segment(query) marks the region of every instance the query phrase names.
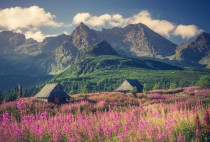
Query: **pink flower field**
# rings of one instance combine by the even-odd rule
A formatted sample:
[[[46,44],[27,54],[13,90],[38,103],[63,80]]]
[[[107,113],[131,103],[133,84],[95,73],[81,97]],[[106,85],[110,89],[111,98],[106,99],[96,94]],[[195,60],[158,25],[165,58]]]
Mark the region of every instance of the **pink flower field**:
[[[21,142],[25,141],[38,142],[95,142],[146,142],[167,142],[210,141],[210,90],[201,90],[197,88],[196,91],[191,88],[184,88],[183,91],[173,94],[161,94],[156,92],[152,92],[148,94],[138,94],[136,99],[130,96],[117,93],[107,93],[109,92],[88,94],[85,100],[82,95],[78,95],[72,96],[72,102],[59,106],[38,101],[31,98],[22,99],[15,102],[0,105],[0,142]]]

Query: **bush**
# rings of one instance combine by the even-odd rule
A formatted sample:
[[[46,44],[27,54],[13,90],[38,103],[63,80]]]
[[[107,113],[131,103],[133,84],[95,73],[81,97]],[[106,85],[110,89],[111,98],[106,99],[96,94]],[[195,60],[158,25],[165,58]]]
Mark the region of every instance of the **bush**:
[[[134,98],[137,98],[136,94],[138,91],[136,87],[133,87],[131,91],[130,92]]]
[[[153,87],[153,91],[154,90],[160,89],[160,82],[158,82],[156,83],[155,84]]]
[[[198,85],[203,88],[210,88],[210,76],[201,76],[198,82]]]

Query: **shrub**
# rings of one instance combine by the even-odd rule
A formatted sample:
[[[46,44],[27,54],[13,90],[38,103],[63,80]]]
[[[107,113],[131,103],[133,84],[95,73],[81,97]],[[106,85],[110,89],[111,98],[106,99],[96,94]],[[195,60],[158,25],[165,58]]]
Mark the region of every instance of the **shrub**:
[[[132,90],[130,91],[133,97],[136,98],[137,98],[136,94],[138,91],[136,87],[132,87]]]
[[[201,76],[198,82],[198,85],[203,88],[210,88],[210,76]]]

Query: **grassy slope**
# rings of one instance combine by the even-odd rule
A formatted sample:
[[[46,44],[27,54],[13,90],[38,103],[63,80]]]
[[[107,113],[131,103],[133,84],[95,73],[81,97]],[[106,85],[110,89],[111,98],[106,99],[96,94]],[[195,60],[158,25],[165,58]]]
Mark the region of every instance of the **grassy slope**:
[[[66,92],[75,93],[83,91],[93,92],[98,91],[112,91],[116,89],[122,82],[126,78],[135,78],[139,80],[142,84],[146,84],[147,88],[150,89],[153,87],[156,82],[160,82],[162,88],[168,88],[171,83],[175,83],[179,86],[185,86],[192,85],[196,84],[197,80],[203,75],[210,75],[210,73],[198,71],[177,70],[179,68],[158,62],[152,61],[146,60],[148,61],[141,61],[135,60],[114,56],[99,56],[95,57],[88,57],[72,66],[62,73],[56,76],[51,82],[59,82],[64,84]]]

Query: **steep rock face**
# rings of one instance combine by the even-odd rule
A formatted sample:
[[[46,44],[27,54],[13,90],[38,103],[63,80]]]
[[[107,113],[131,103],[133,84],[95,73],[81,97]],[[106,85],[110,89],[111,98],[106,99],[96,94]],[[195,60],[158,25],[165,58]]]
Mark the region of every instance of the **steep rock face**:
[[[0,53],[1,57],[6,57],[8,55],[12,55],[14,52],[16,47],[25,43],[26,41],[25,36],[23,34],[11,32],[12,31],[2,31],[4,32],[0,32],[0,48],[1,52]]]
[[[31,70],[38,71],[37,73],[43,72],[44,73],[49,72],[55,69],[58,69],[57,64],[58,61],[56,60],[58,55],[56,49],[60,47],[63,43],[69,36],[63,34],[55,37],[48,37],[43,40],[43,42],[38,42],[35,40],[31,38],[26,40],[24,35],[23,34],[15,33],[8,31],[3,31],[5,32],[0,32],[0,47],[1,51],[0,56],[1,59],[8,63],[9,66],[13,66],[17,73],[21,72],[25,73],[31,71]],[[4,66],[3,62],[0,66]],[[6,73],[6,71],[3,72]]]
[[[18,52],[19,52],[23,54],[29,58],[29,60],[37,60],[33,63],[40,67],[40,69],[46,72],[49,72],[60,69],[58,66],[57,56],[60,56],[60,52],[57,52],[57,50],[69,36],[63,34],[58,36],[52,37],[48,37],[43,40],[43,42],[34,42],[32,39],[30,42],[26,42],[26,43],[18,47],[17,48]]]
[[[176,59],[179,60],[193,63],[197,63],[206,64],[206,61],[209,60],[210,56],[210,34],[203,32],[201,34],[197,36],[194,40],[177,46],[176,53]]]
[[[132,25],[129,25],[124,28],[120,28],[104,29],[100,32],[98,32],[98,35],[103,39],[108,41],[116,51],[121,51],[125,53],[125,54],[129,56],[132,54],[138,56],[147,56],[154,57],[159,55],[164,57],[169,56],[175,53],[175,51],[176,45],[150,29],[145,25],[143,24],[134,24],[136,25],[130,24]]]
[[[83,23],[77,26],[70,36],[66,35],[61,35],[54,37],[49,37],[45,38],[42,42],[38,42],[32,39],[28,39],[26,40],[24,35],[16,33],[10,32],[0,32],[0,48],[2,48],[2,53],[1,57],[6,57],[5,60],[9,60],[12,62],[22,62],[25,64],[29,64],[33,63],[37,67],[46,72],[56,71],[64,68],[78,59],[85,56],[87,50],[104,39],[108,41],[117,53],[129,56],[154,56],[159,55],[163,56],[170,55],[173,51],[173,44],[165,39],[142,24],[134,25],[130,25],[124,28],[116,28],[103,30],[98,32],[90,28]],[[109,48],[100,51],[105,53]]]
[[[55,50],[55,48],[56,48],[62,45],[64,41],[68,39],[69,36],[64,34],[61,34],[63,35],[59,35],[54,37],[48,37],[43,40],[43,41],[45,44],[45,46],[43,48],[44,52],[47,52]]]
[[[46,37],[42,42],[38,42],[32,39],[30,39],[26,40],[26,42],[20,46],[17,47],[17,51],[23,54],[30,56],[37,56],[41,54],[45,54],[50,56],[53,55],[54,50],[58,47],[62,45],[64,41],[68,38],[68,36],[64,34],[61,35],[53,37]]]
[[[0,46],[3,47],[16,47],[23,44],[26,40],[24,35],[19,33],[15,33],[10,31],[2,31],[4,32],[0,32]]]
[[[66,40],[60,47],[56,48],[55,53],[55,62],[57,67],[56,70],[62,69],[69,65],[70,64],[74,63],[74,61],[78,58],[79,54],[79,52],[78,48],[77,48],[68,40]]]
[[[95,31],[91,29],[83,23],[79,23],[81,24],[74,30],[70,36],[70,39],[69,39],[72,43],[72,45],[76,47],[80,50],[85,50],[87,49],[96,43],[100,41],[100,40]]]
[[[153,31],[144,24],[132,24],[122,28],[103,29],[102,31],[96,31],[90,28],[83,23],[77,26],[70,36],[62,34],[58,36],[45,38],[42,42],[38,42],[33,39],[27,39],[26,41],[24,34],[15,33],[8,31],[0,32],[0,58],[9,63],[15,68],[18,65],[21,70],[24,69],[24,70],[36,68],[36,69],[46,73],[63,69],[69,65],[75,63],[75,61],[86,56],[87,52],[90,53],[89,49],[92,49],[92,53],[96,55],[116,54],[131,57],[135,56],[142,57],[142,56],[160,58],[166,58],[169,56],[173,56],[176,61],[180,60],[192,63],[201,64],[207,64],[210,68],[209,49],[209,34],[203,33],[197,37],[194,41],[189,42],[176,47],[176,45],[166,39]],[[98,46],[97,43],[102,44],[102,45]],[[100,42],[105,39],[107,41]],[[175,47],[177,52],[175,54]],[[95,45],[95,47],[91,46]]]

